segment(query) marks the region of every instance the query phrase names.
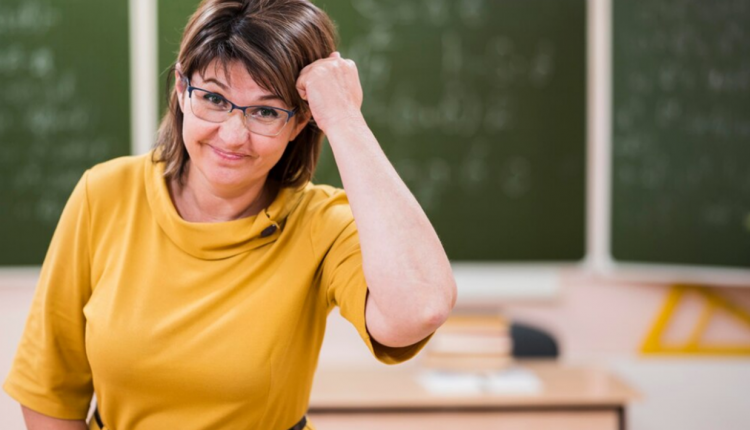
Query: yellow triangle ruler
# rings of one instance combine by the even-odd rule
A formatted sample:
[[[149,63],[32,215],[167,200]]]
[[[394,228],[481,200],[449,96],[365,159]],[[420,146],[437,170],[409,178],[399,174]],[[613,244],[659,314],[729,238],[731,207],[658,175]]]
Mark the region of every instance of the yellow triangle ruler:
[[[727,300],[708,288],[688,285],[675,285],[671,289],[663,306],[641,348],[641,352],[645,354],[675,354],[698,355],[750,355],[750,344],[705,345],[701,343],[703,335],[713,315],[719,310],[727,312],[739,322],[746,325],[750,331],[750,313]],[[687,293],[699,295],[702,299],[704,306],[698,321],[693,329],[687,342],[681,345],[663,345],[662,340],[663,335],[669,326],[671,319]]]

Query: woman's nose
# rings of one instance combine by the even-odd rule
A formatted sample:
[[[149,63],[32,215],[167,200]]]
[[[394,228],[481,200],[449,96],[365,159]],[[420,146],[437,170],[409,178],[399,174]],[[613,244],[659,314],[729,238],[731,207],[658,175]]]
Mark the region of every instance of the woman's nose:
[[[245,124],[245,118],[241,110],[233,110],[229,115],[229,116],[220,126],[219,136],[222,140],[222,141],[228,145],[237,145],[244,144],[248,141],[250,133]]]

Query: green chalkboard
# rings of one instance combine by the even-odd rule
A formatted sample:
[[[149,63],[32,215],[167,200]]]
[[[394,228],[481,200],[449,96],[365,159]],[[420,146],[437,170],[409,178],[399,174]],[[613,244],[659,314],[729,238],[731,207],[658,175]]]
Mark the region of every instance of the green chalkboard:
[[[623,262],[750,268],[750,61],[750,3],[742,0],[711,2],[684,0],[615,0],[613,4],[613,70],[611,254],[616,261]]]
[[[452,260],[493,261],[577,261],[585,254],[586,63],[586,0],[444,0],[414,1],[392,0],[320,0],[315,3],[328,12],[339,28],[342,54],[356,61],[365,93],[363,111],[380,144],[431,219]],[[174,61],[179,30],[190,11],[178,0],[160,0],[160,71]],[[330,149],[326,146],[314,181],[341,186]],[[162,15],[162,11],[174,10],[180,2],[179,12]]]
[[[98,162],[130,153],[129,51],[128,46],[128,3],[117,0],[3,0],[0,4],[0,116],[0,266],[40,265],[65,202],[84,170]]]

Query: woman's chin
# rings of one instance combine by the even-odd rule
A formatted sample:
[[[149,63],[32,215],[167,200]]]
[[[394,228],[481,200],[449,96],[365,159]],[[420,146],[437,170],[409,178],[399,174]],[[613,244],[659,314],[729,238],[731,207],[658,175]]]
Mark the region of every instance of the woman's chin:
[[[247,175],[238,175],[237,172],[211,172],[206,178],[214,188],[229,189],[240,189],[247,188],[253,185],[255,181],[254,181]]]
[[[217,160],[212,157],[208,157],[208,159],[204,159],[199,163],[193,162],[194,166],[200,171],[205,180],[215,187],[235,189],[248,186],[255,182],[254,179],[253,168],[249,165],[251,160],[247,159],[245,160],[226,162],[223,160]]]

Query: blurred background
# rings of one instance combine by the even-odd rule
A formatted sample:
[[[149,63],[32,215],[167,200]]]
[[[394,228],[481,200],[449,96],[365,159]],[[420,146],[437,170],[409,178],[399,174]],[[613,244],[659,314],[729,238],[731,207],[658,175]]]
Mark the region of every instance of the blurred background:
[[[316,0],[338,25],[342,55],[356,61],[365,95],[363,111],[384,150],[431,219],[453,263],[459,287],[458,326],[470,320],[486,338],[458,328],[403,367],[425,368],[456,347],[469,355],[495,358],[482,363],[498,371],[513,365],[528,343],[518,328],[530,328],[554,342],[554,353],[543,352],[560,363],[603,368],[640,394],[627,399],[627,427],[633,429],[744,429],[750,427],[746,396],[750,378],[750,148],[750,1],[650,0],[430,0],[406,2],[391,0]],[[7,374],[26,317],[39,268],[63,205],[85,168],[117,156],[148,152],[165,105],[167,70],[174,61],[182,30],[198,0],[67,0],[0,0],[0,279],[0,376]],[[320,370],[380,368],[351,327],[334,311],[320,358]],[[0,397],[0,428],[23,428],[18,406],[4,393]],[[326,146],[314,181],[341,186],[331,152]]]

